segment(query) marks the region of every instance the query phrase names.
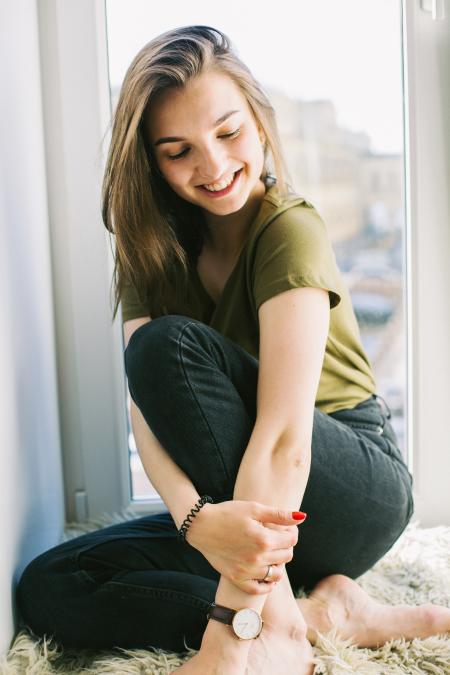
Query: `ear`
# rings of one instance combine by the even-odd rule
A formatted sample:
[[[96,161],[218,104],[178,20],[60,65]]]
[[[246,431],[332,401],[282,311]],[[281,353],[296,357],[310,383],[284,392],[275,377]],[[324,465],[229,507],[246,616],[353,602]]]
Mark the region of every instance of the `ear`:
[[[266,136],[260,124],[258,124],[258,133],[260,140],[261,144],[263,144],[264,145],[266,141]]]

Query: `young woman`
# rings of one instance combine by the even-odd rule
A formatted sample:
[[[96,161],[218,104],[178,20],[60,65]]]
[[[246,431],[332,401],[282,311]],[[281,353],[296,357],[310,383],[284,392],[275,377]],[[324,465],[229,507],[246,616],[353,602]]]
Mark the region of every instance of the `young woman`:
[[[125,355],[133,429],[143,465],[169,510],[123,523],[68,541],[39,556],[24,570],[17,596],[26,624],[38,634],[53,634],[63,645],[83,647],[157,647],[180,652],[189,646],[200,651],[179,669],[185,673],[312,673],[312,648],[318,632],[333,628],[360,646],[374,646],[401,635],[410,638],[449,630],[450,610],[432,605],[388,607],[369,599],[354,579],[373,566],[392,546],[407,525],[413,512],[412,479],[402,458],[386,405],[380,404],[371,367],[361,343],[357,321],[322,220],[312,204],[295,193],[288,183],[273,110],[265,94],[220,31],[203,25],[174,29],[152,40],[137,54],[125,77],[116,110],[104,182],[103,219],[116,240],[114,317],[121,301],[126,346]],[[303,586],[310,596],[296,600],[293,591]],[[297,511],[300,505],[308,519],[298,528]]]

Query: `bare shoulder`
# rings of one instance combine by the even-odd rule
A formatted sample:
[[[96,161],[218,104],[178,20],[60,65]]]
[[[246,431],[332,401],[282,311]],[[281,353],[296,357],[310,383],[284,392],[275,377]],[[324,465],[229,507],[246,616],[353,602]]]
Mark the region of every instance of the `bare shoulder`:
[[[145,316],[132,319],[124,322],[123,327],[123,331],[125,347],[126,348],[131,337],[134,332],[141,326],[151,321],[151,317],[147,316]]]

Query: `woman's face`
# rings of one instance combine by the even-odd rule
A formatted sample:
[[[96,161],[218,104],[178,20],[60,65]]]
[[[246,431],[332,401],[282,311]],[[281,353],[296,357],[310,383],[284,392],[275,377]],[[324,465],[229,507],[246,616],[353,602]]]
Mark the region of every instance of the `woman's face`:
[[[231,214],[241,209],[252,195],[261,192],[261,175],[264,167],[263,132],[257,124],[245,98],[233,81],[225,74],[210,71],[193,79],[182,89],[172,88],[161,93],[153,100],[145,115],[145,132],[162,175],[174,191],[182,198],[217,216]],[[233,183],[225,188],[232,178]]]

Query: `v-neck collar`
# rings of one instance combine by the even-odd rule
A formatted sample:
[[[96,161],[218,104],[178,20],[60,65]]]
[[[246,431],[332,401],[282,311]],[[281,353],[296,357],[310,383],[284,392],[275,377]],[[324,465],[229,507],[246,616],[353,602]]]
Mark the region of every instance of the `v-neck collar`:
[[[201,279],[197,269],[197,265],[195,264],[192,266],[194,277],[197,283],[198,288],[200,289],[204,298],[208,300],[209,304],[216,308],[221,304],[224,295],[237,269],[244,254],[247,244],[248,239],[244,245],[230,274],[223,288],[219,299],[217,302],[210,296],[205,287]]]
[[[217,304],[209,294],[204,286],[197,269],[197,265],[196,263],[192,265],[193,273],[198,288],[205,299],[213,309],[211,316],[211,321],[221,304],[234,276],[236,273],[243,259],[256,223],[259,222],[263,209],[264,204],[266,201],[273,202],[273,197],[271,194],[276,185],[276,184],[268,187],[261,201],[260,207],[249,229],[246,240],[241,250],[234,266],[223,288]]]

